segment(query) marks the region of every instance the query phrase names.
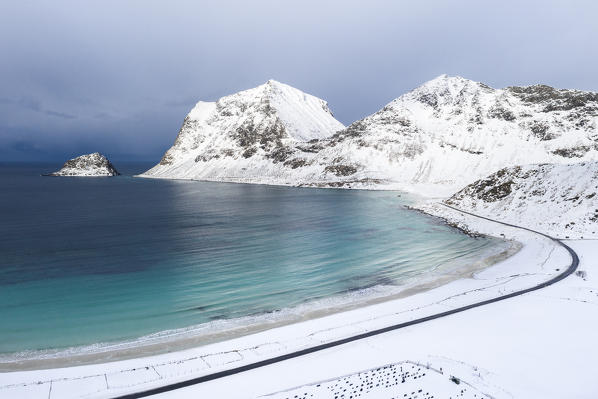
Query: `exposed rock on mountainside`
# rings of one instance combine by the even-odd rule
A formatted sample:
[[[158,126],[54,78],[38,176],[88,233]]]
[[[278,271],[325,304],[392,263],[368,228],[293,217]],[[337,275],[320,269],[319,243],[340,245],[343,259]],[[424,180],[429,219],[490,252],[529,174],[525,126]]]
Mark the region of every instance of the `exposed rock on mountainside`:
[[[441,196],[451,193],[471,182],[504,167],[532,163],[569,163],[573,161],[598,160],[598,94],[569,90],[559,90],[544,86],[514,87],[503,89],[493,89],[486,85],[461,78],[443,75],[398,98],[376,113],[354,123],[328,140],[318,162],[340,156],[349,160],[359,171],[359,178],[374,178],[400,183],[402,188],[411,188],[424,193]]]
[[[345,127],[334,118],[325,101],[278,82],[271,80],[261,86],[224,97],[213,103],[199,102],[186,117],[173,146],[166,153],[159,164],[143,175],[150,177],[167,177],[230,181],[276,182],[278,178],[293,182],[294,170],[309,165],[309,160],[303,155],[317,153],[320,148],[312,143],[330,136]]]
[[[73,159],[68,160],[59,171],[51,173],[48,176],[114,176],[119,175],[119,173],[105,156],[97,152],[89,154],[82,155]]]
[[[504,167],[534,163],[565,163],[598,160],[598,94],[571,90],[559,90],[543,85],[494,89],[484,84],[457,77],[443,75],[392,101],[379,111],[345,128],[333,118],[325,102],[291,87],[271,80],[259,87],[221,98],[215,103],[199,102],[186,118],[173,147],[167,152],[159,164],[142,176],[155,177],[315,186],[393,188],[405,189],[433,196],[447,196],[468,184]]]
[[[447,200],[447,204],[481,215],[518,225],[529,227],[549,234],[563,237],[580,238],[598,237],[598,162],[585,162],[577,164],[563,165],[547,164],[519,166],[502,169],[467,186]]]

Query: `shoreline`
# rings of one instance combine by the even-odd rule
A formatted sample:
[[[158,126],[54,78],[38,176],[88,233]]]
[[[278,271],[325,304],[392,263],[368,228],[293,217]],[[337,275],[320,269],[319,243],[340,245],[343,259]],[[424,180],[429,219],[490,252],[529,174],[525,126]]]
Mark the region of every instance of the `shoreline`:
[[[144,173],[129,176],[135,178],[153,180],[162,180],[182,182],[197,182],[251,185],[314,189],[343,190],[370,191],[394,191],[419,196],[423,196],[429,199],[442,199],[446,198],[458,190],[461,186],[453,182],[444,184],[432,183],[418,185],[416,189],[412,183],[402,182],[396,181],[389,178],[375,178],[365,177],[355,180],[342,180],[308,181],[295,183],[284,180],[276,181],[277,180],[267,181],[260,179],[227,177],[226,178],[203,179],[187,177],[171,177],[155,175],[148,175]]]
[[[0,373],[0,394],[4,392],[14,397],[36,391],[39,397],[48,397],[48,391],[58,394],[57,389],[86,397],[105,398],[145,391],[223,373],[227,370],[239,369],[290,353],[303,351],[332,342],[344,341],[348,337],[363,335],[401,323],[409,325],[411,321],[425,319],[474,303],[480,303],[548,281],[560,273],[559,268],[570,261],[569,255],[550,240],[532,233],[486,221],[471,225],[477,232],[497,237],[506,236],[510,241],[522,244],[518,252],[505,259],[462,278],[456,279],[441,286],[398,299],[385,301],[277,328],[200,347],[159,355],[81,366]],[[264,386],[261,395],[275,390]],[[355,342],[349,348],[367,344]],[[460,317],[468,317],[469,312],[463,312]],[[204,384],[199,384],[196,389],[205,389]],[[447,318],[443,325],[455,319]],[[385,339],[386,334],[381,334],[379,339]],[[224,387],[220,384],[214,387]]]
[[[332,296],[310,300],[294,307],[276,310],[259,315],[250,315],[233,319],[224,319],[189,327],[172,330],[167,330],[144,336],[132,341],[110,342],[53,350],[10,353],[5,355],[0,355],[0,373],[54,369],[68,367],[100,365],[107,362],[124,361],[179,352],[187,350],[200,348],[207,345],[216,344],[281,327],[296,325],[353,310],[406,298],[432,290],[458,280],[470,278],[477,273],[488,268],[514,255],[521,250],[522,244],[516,241],[495,237],[503,241],[485,252],[482,258],[459,265],[454,265],[444,268],[440,266],[418,275],[408,278],[402,285],[379,285]],[[214,331],[210,329],[213,323],[234,324],[228,328],[221,326]],[[253,318],[263,316],[261,320],[251,322]],[[506,245],[497,252],[498,246]],[[458,228],[463,235],[468,233]],[[14,360],[5,357],[16,356]]]

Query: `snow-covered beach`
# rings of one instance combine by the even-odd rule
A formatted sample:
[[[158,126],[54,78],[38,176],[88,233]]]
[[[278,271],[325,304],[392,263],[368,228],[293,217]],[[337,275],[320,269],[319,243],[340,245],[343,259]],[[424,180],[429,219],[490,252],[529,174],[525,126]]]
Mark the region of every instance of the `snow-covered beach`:
[[[129,359],[183,350],[232,339],[304,321],[316,319],[350,310],[406,297],[430,290],[456,280],[469,277],[511,256],[520,250],[521,244],[515,241],[500,239],[489,241],[486,247],[470,254],[460,253],[451,254],[453,259],[443,259],[442,263],[394,283],[389,278],[379,279],[379,283],[366,288],[355,288],[342,293],[303,301],[295,306],[233,318],[223,318],[200,324],[172,330],[165,330],[133,339],[108,342],[99,342],[88,345],[38,351],[26,351],[0,356],[0,372],[24,371],[29,370],[66,367]],[[464,234],[447,226],[440,220],[431,225],[444,228],[457,235]],[[406,274],[414,272],[405,269]],[[486,240],[488,237],[477,237]],[[402,212],[414,212],[406,210]]]
[[[419,383],[430,392],[439,388],[452,375],[472,386],[470,390],[494,397],[519,397],[524,394],[546,392],[545,397],[562,397],[563,392],[551,388],[547,381],[557,382],[556,378],[544,377],[564,370],[545,360],[562,334],[574,334],[578,339],[565,342],[570,346],[588,347],[581,351],[560,349],[559,354],[577,362],[587,362],[583,368],[577,365],[570,385],[554,384],[558,389],[570,389],[574,385],[590,388],[591,358],[588,353],[591,328],[570,328],[583,317],[584,323],[597,324],[584,309],[597,303],[595,292],[591,285],[593,255],[596,251],[595,242],[587,239],[569,242],[580,256],[581,276],[571,276],[553,286],[525,295],[407,328],[378,335],[243,373],[163,394],[167,397],[194,395],[205,397],[253,397],[284,391],[293,387],[316,384],[301,390],[316,389],[317,382],[408,360],[436,370],[442,369],[443,374],[431,373]],[[465,215],[449,210],[443,216],[470,226],[481,233],[502,236],[523,243],[521,250],[514,255],[473,275],[415,295],[355,309],[193,349],[144,358],[75,367],[0,374],[0,397],[113,397],[147,390],[253,363],[314,346],[438,313],[533,286],[560,274],[571,262],[569,254],[551,240],[533,233]],[[509,370],[508,364],[539,370],[533,373],[538,379],[523,378]],[[542,318],[525,318],[534,312],[542,313]],[[506,345],[513,345],[517,350],[504,352]],[[292,397],[296,394],[278,393],[277,397]],[[517,345],[535,343],[524,350]],[[522,327],[512,323],[513,316]],[[288,372],[299,367],[301,372]],[[560,319],[571,320],[562,324]]]

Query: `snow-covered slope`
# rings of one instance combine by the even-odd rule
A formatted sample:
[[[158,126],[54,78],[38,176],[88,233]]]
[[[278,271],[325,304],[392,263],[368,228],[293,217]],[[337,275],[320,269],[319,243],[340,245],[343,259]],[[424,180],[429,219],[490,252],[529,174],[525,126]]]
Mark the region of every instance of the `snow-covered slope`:
[[[572,238],[598,238],[598,162],[584,162],[570,165],[540,164],[505,168],[485,178],[472,183],[445,201],[447,204],[484,216],[537,230],[553,236]]]
[[[87,154],[68,160],[60,170],[49,174],[51,176],[114,176],[119,175],[119,173],[105,156],[97,152],[93,153]]]
[[[458,77],[442,75],[393,101],[378,112],[354,123],[331,139],[328,146],[330,154],[340,154],[352,163],[361,176],[399,182],[425,193],[442,196],[455,191],[467,184],[504,167],[532,163],[566,163],[598,159],[598,93],[554,89],[547,86],[511,87],[504,89],[494,89],[482,84]]]
[[[222,98],[216,103],[199,103],[186,118],[175,144],[165,155],[161,162],[143,176],[301,185],[390,188],[400,188],[435,196],[447,196],[468,184],[504,167],[533,163],[567,163],[598,160],[598,93],[554,89],[543,85],[497,89],[462,78],[443,75],[392,101],[378,112],[352,124],[345,129],[331,115],[325,102],[285,85],[272,81],[256,88]]]
[[[174,144],[163,157],[160,163],[142,175],[146,177],[184,178],[230,181],[275,182],[284,179],[292,180],[293,166],[286,162],[298,149],[299,145],[308,145],[308,141],[324,139],[345,127],[333,117],[325,101],[278,82],[271,80],[263,85],[221,98],[215,103],[199,102],[186,117]]]

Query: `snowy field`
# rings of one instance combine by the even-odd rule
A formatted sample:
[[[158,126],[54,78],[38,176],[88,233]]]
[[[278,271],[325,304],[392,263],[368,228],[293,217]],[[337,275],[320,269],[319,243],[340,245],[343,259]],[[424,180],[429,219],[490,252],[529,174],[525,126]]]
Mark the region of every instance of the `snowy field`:
[[[242,398],[267,396],[279,398],[316,397],[413,398],[463,397],[528,398],[594,398],[598,392],[593,361],[598,356],[598,348],[592,344],[598,321],[598,285],[593,277],[598,268],[598,242],[590,240],[566,241],[580,255],[579,273],[542,290],[409,327],[389,332],[238,374],[158,395],[169,398],[202,397]],[[536,234],[453,212],[443,216],[472,226],[477,231],[504,237],[523,243],[522,249],[513,256],[473,275],[414,295],[210,345],[168,354],[102,364],[56,369],[7,373],[0,374],[0,398],[104,398],[142,391],[237,367],[313,346],[434,314],[533,286],[559,274],[572,263],[569,254],[554,242]],[[359,385],[362,391],[346,394]]]

